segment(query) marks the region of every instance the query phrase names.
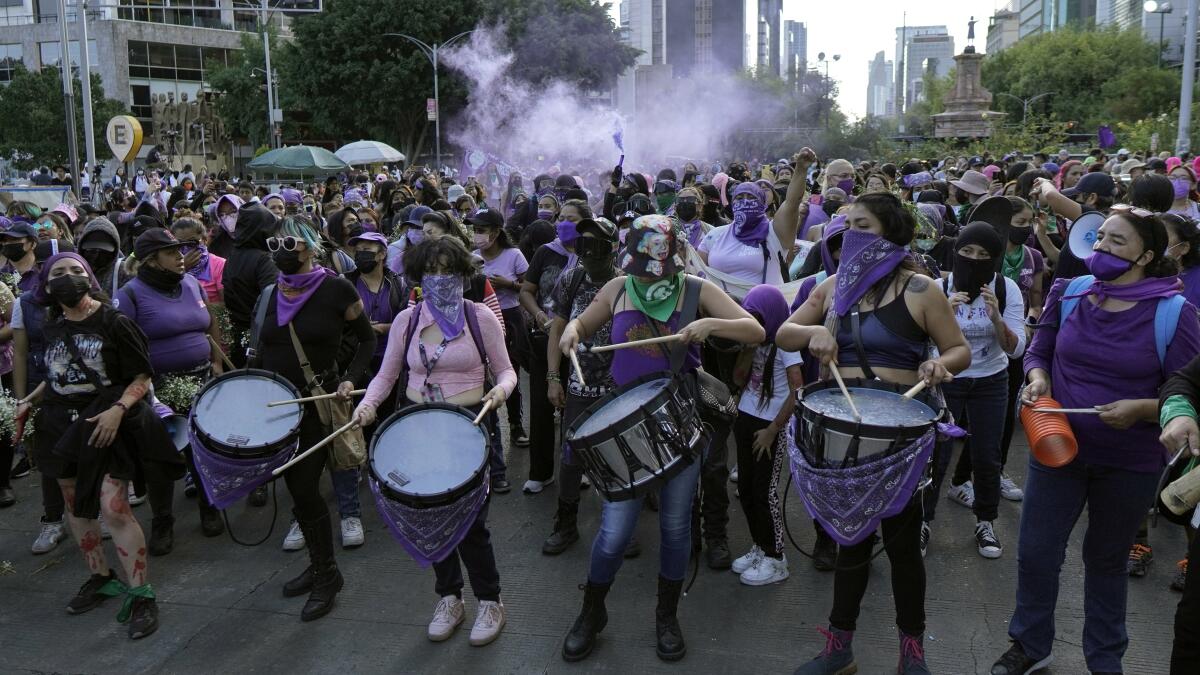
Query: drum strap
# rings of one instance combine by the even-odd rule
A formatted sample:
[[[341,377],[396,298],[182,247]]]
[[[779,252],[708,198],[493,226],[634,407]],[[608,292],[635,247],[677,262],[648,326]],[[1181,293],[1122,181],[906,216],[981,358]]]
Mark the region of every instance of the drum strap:
[[[258,357],[261,338],[261,333],[265,320],[270,299],[276,288],[276,284],[270,284],[262,290],[255,306],[254,315],[246,354],[247,358],[247,364]]]
[[[875,379],[876,376],[870,366],[862,338],[861,328],[860,307],[857,303],[851,308],[850,314],[852,335],[859,362],[859,367],[863,372],[865,377],[869,379]]]

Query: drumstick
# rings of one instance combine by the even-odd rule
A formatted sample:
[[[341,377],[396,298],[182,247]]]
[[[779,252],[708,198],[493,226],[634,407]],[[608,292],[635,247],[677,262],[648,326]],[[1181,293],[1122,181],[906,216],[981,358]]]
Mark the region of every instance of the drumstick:
[[[568,355],[571,361],[581,386],[586,386],[585,380],[575,351],[571,350]]]
[[[850,394],[836,365],[831,363],[830,369],[841,391],[845,397],[857,422],[861,422],[862,417],[852,399]]]
[[[682,338],[677,334],[662,336],[657,337],[631,341],[594,347],[589,350],[593,353],[599,353],[632,347],[636,347],[680,340]]]
[[[1094,408],[1075,408],[1071,409],[1063,408],[1033,408],[1031,412],[1044,413],[1077,414],[1101,414],[1106,411],[1101,411]]]
[[[486,414],[492,408],[493,404],[492,399],[489,399],[485,401],[477,417],[473,421],[473,425],[478,426]]]
[[[206,335],[210,344],[221,356],[222,361],[229,370],[236,370],[236,366],[232,362],[221,347],[211,335]]]
[[[307,450],[293,458],[283,465],[273,470],[272,475],[277,476],[286,470],[304,459],[311,454],[333,441],[336,437],[358,425],[357,419],[355,419],[335,431],[328,436],[317,443]]]
[[[338,396],[337,392],[326,394],[288,400],[276,401],[267,403],[267,407],[274,407],[289,404],[302,403],[333,398]],[[350,392],[349,396],[360,396],[366,393],[366,389],[361,389]]]
[[[926,381],[922,380],[915,385],[903,394],[902,393],[902,398],[911,399],[920,392],[927,386]]]

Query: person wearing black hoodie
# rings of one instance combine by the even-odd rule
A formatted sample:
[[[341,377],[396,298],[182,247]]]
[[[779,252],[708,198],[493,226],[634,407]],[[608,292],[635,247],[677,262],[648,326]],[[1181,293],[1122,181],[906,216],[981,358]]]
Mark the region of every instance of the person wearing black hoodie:
[[[88,262],[102,290],[115,301],[119,287],[124,281],[121,269],[124,260],[118,230],[108,218],[98,217],[91,220],[82,230],[77,245],[78,251]]]
[[[236,366],[243,367],[246,360],[244,345],[249,332],[255,303],[264,288],[275,282],[278,271],[267,249],[266,241],[277,229],[277,221],[273,213],[260,204],[254,203],[243,206],[238,212],[237,223],[234,233],[234,248],[223,271],[222,280],[225,290],[225,303],[232,329],[231,344],[235,345],[230,356]]]

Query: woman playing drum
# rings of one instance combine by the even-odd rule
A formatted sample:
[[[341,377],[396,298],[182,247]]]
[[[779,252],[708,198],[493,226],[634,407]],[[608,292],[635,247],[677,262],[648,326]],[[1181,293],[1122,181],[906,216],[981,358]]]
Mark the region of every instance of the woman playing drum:
[[[714,335],[747,344],[758,344],[766,338],[762,326],[718,287],[705,280],[699,298],[699,318],[684,326],[678,325],[687,276],[684,272],[682,236],[670,217],[649,214],[635,220],[626,237],[626,251],[619,266],[627,274],[607,282],[583,314],[567,324],[559,344],[562,352],[569,356],[583,340],[611,320],[613,344],[653,337],[656,332],[680,334],[680,339],[694,344]],[[691,550],[691,510],[702,458],[692,458],[690,465],[661,487],[660,527],[661,537],[656,623],[658,656],[665,660],[678,660],[686,654],[686,646],[675,614]],[[562,648],[567,661],[584,659],[595,646],[595,638],[608,621],[603,601],[620,567],[642,505],[640,497],[621,501],[604,503],[600,528],[594,541],[583,607]],[[613,380],[619,387],[650,373],[669,370],[668,348],[651,345],[615,351],[612,364]],[[699,366],[699,346],[691,345],[683,369],[690,372]]]
[[[921,381],[934,386],[970,365],[970,351],[943,292],[929,278],[915,273],[907,249],[915,233],[915,219],[895,196],[883,192],[861,195],[848,212],[838,272],[822,283],[779,331],[776,342],[780,349],[795,350],[806,348],[826,366],[839,367],[846,377],[877,377],[906,386]],[[881,522],[892,571],[892,585],[901,637],[901,673],[926,673],[923,652],[925,573],[920,551],[920,500],[912,498],[902,512]],[[825,651],[796,672],[804,674],[833,673],[854,664],[851,641],[868,579],[867,562],[871,555],[872,537],[839,549],[833,602]],[[927,345],[932,339],[941,356],[927,360]],[[857,320],[861,322],[860,332],[852,329]],[[828,316],[830,327],[822,324]]]
[[[410,280],[421,287],[423,300],[417,306],[402,311],[393,321],[383,362],[355,414],[364,427],[375,422],[378,405],[387,398],[402,371],[403,361],[407,361],[406,405],[436,402],[451,403],[477,412],[486,401],[492,410],[499,408],[518,383],[508,357],[502,326],[492,311],[484,304],[463,300],[463,284],[476,273],[471,255],[455,237],[432,238],[406,249],[404,265]],[[460,558],[467,568],[473,591],[481,604],[469,641],[479,647],[497,639],[505,623],[505,609],[500,597],[499,575],[486,523],[488,508],[486,500],[456,547],[444,559],[432,561],[436,576],[435,590],[441,597],[427,631],[431,641],[446,641],[465,619],[465,607],[461,598],[463,583]],[[476,322],[488,364],[484,363],[470,325]],[[497,382],[490,390],[485,388],[486,364]],[[414,311],[419,313],[414,325],[412,320]]]

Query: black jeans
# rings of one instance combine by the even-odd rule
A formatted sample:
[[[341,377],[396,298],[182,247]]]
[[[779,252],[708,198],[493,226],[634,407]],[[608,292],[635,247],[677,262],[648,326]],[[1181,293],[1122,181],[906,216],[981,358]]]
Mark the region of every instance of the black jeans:
[[[1023,357],[1016,359],[1010,359],[1007,370],[1008,376],[1007,406],[1005,411],[1004,424],[1000,442],[1000,468],[1002,473],[1007,464],[1011,442],[1017,421],[1016,416],[1016,406],[1019,392],[1024,382]],[[971,479],[972,469],[972,459],[970,449],[970,438],[964,439],[963,451],[960,455],[952,479],[952,484],[959,485]]]
[[[576,503],[580,500],[580,483],[583,472],[583,465],[579,458],[572,455],[567,445],[564,432],[564,438],[560,466],[558,496],[561,501]],[[598,399],[585,397],[575,396],[568,393],[561,415],[563,428],[565,431],[574,422],[576,418]]]
[[[529,479],[536,481],[548,481],[554,474],[554,463],[556,432],[554,417],[554,409],[549,400],[547,388],[547,361],[545,357],[547,351],[548,335],[540,331],[530,331],[531,354],[529,370],[530,427],[528,431],[530,456]]]
[[[315,520],[328,514],[328,507],[320,492],[320,482],[326,466],[327,454],[326,450],[319,450],[284,472],[285,482],[293,501],[297,517],[306,520]],[[308,403],[300,425],[299,448],[304,449],[310,448],[325,437],[328,433],[312,403]]]
[[[902,513],[882,521],[882,535],[891,567],[891,582],[896,614],[896,624],[905,634],[921,635],[926,627],[924,606],[926,575],[920,551],[920,502],[914,497]],[[867,563],[872,553],[873,536],[856,545],[839,547],[834,585],[834,601],[829,618],[831,626],[846,631],[855,631],[862,599],[868,586],[869,571]]]
[[[769,426],[770,421],[740,411],[734,424],[733,435],[736,443],[739,472],[738,493],[746,517],[753,542],[761,548],[767,556],[778,559],[783,555],[782,524],[777,487],[784,452],[779,443],[782,433],[777,438],[771,453],[758,459],[753,447],[755,433]]]
[[[1200,570],[1200,536],[1195,532],[1190,532],[1191,540],[1188,549],[1188,570],[1183,595],[1177,607],[1174,626],[1174,643],[1171,658],[1171,675],[1189,675],[1200,672]]]
[[[486,526],[490,500],[482,507],[475,521],[460,544],[443,560],[433,564],[436,576],[435,590],[440,597],[451,595],[461,597],[464,584],[460,562],[466,565],[473,593],[478,601],[498,601],[501,589],[494,553],[490,540],[490,533]]]
[[[519,306],[502,310],[504,323],[507,352],[514,370],[519,374],[520,369],[525,368],[528,372],[530,356],[529,351],[528,332],[522,311]],[[522,422],[523,408],[519,382],[506,401],[506,407],[510,429],[525,429]],[[544,359],[545,350],[542,354]]]
[[[960,485],[974,476],[973,484],[975,495],[974,512],[978,521],[993,521],[997,518],[1000,493],[1002,414],[1005,404],[1008,374],[1005,370],[994,375],[977,378],[959,378],[943,384],[942,389],[948,407],[956,422],[966,419],[970,442],[963,445],[962,456],[970,455],[968,473],[964,478],[956,472],[951,484]],[[925,522],[934,521],[940,489],[953,452],[953,440],[937,441],[934,457],[933,483],[923,494]]]

